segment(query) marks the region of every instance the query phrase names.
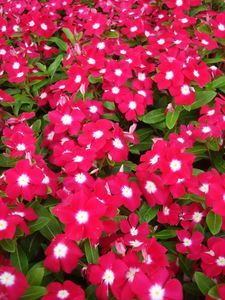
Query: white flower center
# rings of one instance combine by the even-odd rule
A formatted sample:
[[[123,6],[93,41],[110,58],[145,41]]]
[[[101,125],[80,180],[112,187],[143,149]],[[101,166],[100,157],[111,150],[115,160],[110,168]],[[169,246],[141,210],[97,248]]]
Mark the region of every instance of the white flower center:
[[[107,268],[102,277],[103,281],[104,279],[105,284],[109,285],[107,284],[111,285],[113,284],[115,277],[115,276],[112,270],[108,269]]]
[[[188,19],[186,18],[182,18],[181,21],[183,24],[187,23],[188,21]]]
[[[16,77],[19,78],[23,76],[24,74],[24,72],[20,72],[18,73],[17,73]]]
[[[20,65],[20,63],[18,62],[14,62],[12,68],[16,70],[17,69],[19,69]]]
[[[173,172],[179,171],[181,168],[181,162],[179,160],[173,159],[170,163],[170,167]]]
[[[7,228],[8,224],[8,222],[2,219],[0,219],[0,231],[5,230]]]
[[[136,109],[137,106],[135,101],[131,101],[130,103],[129,101],[129,108],[132,110]]]
[[[209,133],[211,130],[211,128],[207,126],[205,126],[202,128],[202,132],[205,133]]]
[[[204,184],[206,183],[202,184],[200,188],[199,189],[200,191],[206,194],[207,192],[208,194],[209,188],[209,184]]]
[[[166,205],[163,209],[163,214],[165,215],[169,215],[170,211],[170,210]]]
[[[113,87],[112,90],[113,95],[114,94],[118,94],[120,91],[121,90],[117,87]]]
[[[220,23],[218,26],[218,29],[221,31],[225,31],[225,26],[224,25]]]
[[[41,93],[39,97],[42,99],[45,99],[47,97],[47,93],[46,92],[42,92],[44,93]]]
[[[185,84],[185,86],[184,84],[181,88],[181,93],[186,96],[190,94],[190,87],[189,86]]]
[[[143,73],[138,73],[138,80],[143,81],[146,79],[146,75]]]
[[[74,179],[77,183],[82,184],[86,181],[87,178],[86,177],[83,173],[78,173],[80,174],[76,174]]]
[[[165,43],[165,39],[160,39],[156,42],[160,45],[163,45]]]
[[[51,132],[47,135],[47,139],[50,141],[52,141],[54,137],[55,134],[53,130],[52,132]]]
[[[216,261],[216,264],[221,267],[224,267],[225,265],[225,257],[221,256],[220,255]]]
[[[44,180],[43,178],[42,183],[47,185],[48,183],[49,185],[50,180],[48,176],[44,174]]]
[[[112,143],[114,147],[118,149],[122,149],[124,147],[120,139],[119,138],[115,138]]]
[[[197,223],[199,223],[202,219],[202,213],[200,212],[194,212],[193,216],[192,217],[193,221]]]
[[[130,234],[133,236],[136,236],[138,233],[138,229],[137,229],[134,227],[133,226],[130,230]]]
[[[64,125],[70,125],[72,122],[72,117],[70,115],[66,114],[62,116],[61,120]]]
[[[149,194],[152,194],[156,192],[157,190],[155,183],[151,181],[147,181],[145,185],[145,188]]]
[[[114,73],[116,76],[120,77],[122,74],[122,70],[120,69],[116,69]]]
[[[97,44],[97,48],[100,50],[104,49],[105,47],[105,43],[104,42],[100,42]]]
[[[207,45],[210,43],[206,40],[204,38],[201,42],[203,43],[201,44]]]
[[[142,245],[144,243],[138,240],[133,240],[135,241],[129,241],[130,245],[133,247],[138,247]]]
[[[0,283],[5,286],[8,287],[12,286],[13,284],[14,286],[15,280],[15,276],[12,274],[8,272],[3,272],[0,276]]]
[[[28,23],[30,27],[33,27],[35,24],[36,23],[32,20]]]
[[[166,77],[165,75],[166,80],[171,80],[174,76],[174,75],[173,71],[169,71],[167,72],[166,73]]]
[[[215,111],[213,108],[211,111],[210,109],[207,113],[208,116],[210,116],[214,115]]]
[[[133,32],[137,31],[138,27],[137,29],[137,26],[134,26],[130,28],[130,31]]]
[[[103,132],[100,130],[96,130],[98,131],[93,132],[93,137],[96,139],[98,139],[102,137],[103,136]]]
[[[158,284],[154,284],[149,290],[150,299],[153,300],[163,300],[164,298],[165,289],[164,289]]]
[[[156,155],[150,159],[149,162],[152,166],[153,165],[157,163],[160,156],[158,155]]]
[[[18,151],[24,151],[26,148],[25,144],[17,144],[16,148],[17,148]]]
[[[191,239],[185,238],[184,237],[183,243],[185,247],[187,247],[192,245],[192,243]]]
[[[92,113],[96,113],[98,110],[99,109],[95,106],[93,105],[89,107],[89,111]]]
[[[43,30],[47,30],[48,28],[46,24],[42,23],[41,26],[41,27]]]
[[[83,161],[83,157],[78,155],[74,157],[73,160],[75,162],[79,162]]]
[[[25,174],[23,174],[19,176],[17,180],[17,182],[20,187],[24,187],[28,185],[30,181],[30,178]]]
[[[94,29],[98,29],[100,26],[100,24],[98,23],[94,23],[96,24],[93,24],[92,28]]]
[[[81,75],[76,75],[74,82],[76,83],[80,83],[82,78]]]
[[[75,218],[79,224],[84,224],[88,222],[89,216],[89,215],[87,211],[80,210],[76,213]]]
[[[127,186],[123,186],[122,189],[122,195],[126,198],[131,198],[133,194],[133,192],[131,188]]]
[[[133,282],[134,278],[136,273],[139,272],[140,269],[138,268],[133,267],[129,268],[129,269],[126,274],[126,278],[127,278],[129,282]]]
[[[59,290],[57,294],[57,297],[61,299],[65,299],[69,296],[69,292],[66,290]]]
[[[57,259],[59,258],[63,258],[67,255],[68,249],[68,248],[65,244],[61,243],[58,243],[54,248],[53,253],[54,251],[54,255]]]
[[[200,75],[198,71],[196,70],[193,71],[194,76],[198,78]]]
[[[6,50],[4,49],[0,49],[0,55],[5,55],[6,54]]]
[[[89,64],[94,65],[96,62],[96,60],[92,58],[89,58],[88,61]]]

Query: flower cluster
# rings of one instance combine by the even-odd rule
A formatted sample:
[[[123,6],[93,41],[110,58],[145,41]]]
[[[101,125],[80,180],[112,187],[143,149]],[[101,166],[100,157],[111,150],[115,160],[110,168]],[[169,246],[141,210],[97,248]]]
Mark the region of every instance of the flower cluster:
[[[0,146],[0,299],[9,300],[29,299],[56,300],[112,299],[125,300],[179,300],[205,296],[206,300],[225,299],[225,243],[224,239],[225,221],[225,176],[224,151],[225,121],[224,74],[225,4],[221,1],[194,0],[120,1],[24,0],[8,1],[0,0],[0,106],[0,128],[2,135]]]

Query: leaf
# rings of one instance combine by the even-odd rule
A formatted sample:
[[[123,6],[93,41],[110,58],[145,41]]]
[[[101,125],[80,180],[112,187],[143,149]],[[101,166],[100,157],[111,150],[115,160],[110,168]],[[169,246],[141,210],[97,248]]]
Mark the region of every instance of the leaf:
[[[97,264],[98,262],[99,255],[98,252],[98,248],[94,249],[91,244],[89,239],[86,239],[84,243],[84,249],[86,258],[88,263],[92,263],[93,265],[93,263]]]
[[[10,255],[10,260],[13,266],[16,267],[17,270],[26,274],[28,267],[28,260],[26,254],[23,250],[18,244],[15,249],[15,252]]]
[[[94,77],[91,75],[88,76],[88,81],[93,84],[100,83],[102,83],[102,77]]]
[[[149,205],[145,202],[144,202],[139,210],[138,215],[140,220],[140,224],[141,223],[145,222],[148,223],[153,219],[154,219],[157,214],[157,213],[159,209],[158,207],[149,207]]]
[[[17,159],[11,157],[7,157],[2,154],[0,156],[0,167],[6,168],[10,168],[15,166],[17,161]]]
[[[167,112],[166,117],[166,126],[170,129],[172,129],[175,125],[176,124],[180,114],[182,110],[182,106],[176,106],[175,111],[173,112]]]
[[[115,109],[115,103],[111,101],[104,101],[103,104],[103,106],[109,110],[110,110],[114,111]]]
[[[217,78],[207,85],[207,87],[209,87],[211,89],[215,89],[220,88],[225,86],[225,75],[223,76],[221,76]]]
[[[6,251],[11,253],[15,252],[16,245],[16,241],[14,240],[6,239],[4,239],[0,241],[0,247],[1,247]]]
[[[48,84],[49,84],[49,79],[45,79],[41,80],[36,84],[32,87],[32,93],[35,95],[33,96],[38,96],[39,92],[40,89],[44,86]]]
[[[213,298],[218,299],[220,298],[218,291],[218,286],[216,285],[214,286],[208,291],[208,295]]]
[[[62,232],[62,228],[60,223],[59,222],[56,218],[52,216],[50,222],[47,223],[40,231],[41,234],[50,241],[58,234]]]
[[[43,64],[39,62],[36,62],[36,66],[43,72],[46,72],[46,65]]]
[[[65,34],[66,36],[70,41],[73,46],[75,46],[75,39],[74,34],[69,30],[71,29],[66,28],[62,28],[62,30]]]
[[[119,118],[114,114],[108,113],[104,113],[106,114],[102,115],[102,118],[114,121],[118,122],[119,120]]]
[[[105,37],[112,38],[118,38],[119,36],[119,32],[115,31],[111,31],[113,30],[110,31],[105,34],[107,36]]]
[[[19,299],[22,300],[34,300],[38,299],[48,293],[47,292],[47,291],[45,287],[37,286],[30,286],[32,287],[28,287],[25,294]]]
[[[162,108],[158,108],[160,109],[155,109],[149,112],[143,116],[138,118],[140,119],[140,120],[147,124],[153,124],[158,123],[166,119],[165,118],[164,109]]]
[[[38,136],[39,132],[40,134],[41,128],[42,123],[40,119],[38,119],[32,124],[32,128],[35,133],[36,136]]]
[[[182,270],[185,274],[191,278],[192,278],[192,274],[193,274],[192,268],[194,264],[195,263],[191,261],[184,256],[180,254],[179,255],[179,264]]]
[[[36,285],[40,285],[44,276],[45,271],[44,267],[37,267],[36,265],[34,266],[27,272],[26,277],[28,281],[31,286]]]
[[[155,235],[155,237],[158,239],[166,239],[166,240],[171,238],[176,237],[176,231],[171,229],[166,229],[164,230],[163,230],[159,232],[158,231]]]
[[[68,48],[67,42],[66,44],[62,39],[55,37],[51,37],[51,38],[47,40],[50,42],[52,42],[56,44],[62,51],[66,52]]]
[[[48,70],[49,76],[50,74],[52,79],[61,62],[63,58],[63,54],[61,54],[57,56],[52,64],[48,67]]]
[[[30,222],[29,229],[30,229],[30,233],[34,233],[36,231],[41,229],[45,226],[50,222],[50,218],[46,217],[44,217],[40,216],[36,221]]]
[[[203,295],[206,295],[211,288],[215,285],[215,282],[209,278],[204,274],[201,272],[195,272],[194,277],[194,278],[199,289]]]
[[[197,109],[201,107],[206,104],[207,104],[213,100],[217,94],[215,91],[197,91],[196,94],[196,98],[195,102],[191,105],[185,105],[184,108],[189,111]]]
[[[207,214],[206,221],[207,225],[210,231],[213,235],[215,235],[219,233],[222,225],[222,217],[216,214],[212,211],[211,211]]]
[[[216,169],[221,173],[225,173],[225,162],[223,158],[223,152],[216,152],[214,151],[210,153],[212,155],[210,155],[214,165],[215,165]]]

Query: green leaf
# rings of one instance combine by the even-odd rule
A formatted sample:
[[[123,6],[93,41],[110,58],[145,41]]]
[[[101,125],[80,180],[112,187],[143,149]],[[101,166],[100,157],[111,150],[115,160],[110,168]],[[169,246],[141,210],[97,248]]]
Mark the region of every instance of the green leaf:
[[[159,209],[159,208],[155,206],[156,207],[149,207],[149,206],[145,201],[140,208],[138,214],[140,220],[140,224],[141,223],[145,222],[148,223],[153,219],[154,219],[157,214],[157,213]]]
[[[109,113],[105,113],[102,117],[102,118],[114,121],[118,122],[119,120],[119,118],[114,114]]]
[[[214,286],[208,291],[208,295],[213,298],[218,299],[220,298],[218,291],[218,286],[216,285]]]
[[[40,216],[36,221],[30,222],[29,229],[30,229],[30,233],[34,233],[36,231],[41,229],[45,226],[50,222],[50,218],[46,217],[44,217]]]
[[[43,64],[39,62],[36,62],[36,66],[43,72],[46,72],[46,65]]]
[[[86,239],[84,243],[84,249],[86,258],[88,263],[97,264],[98,262],[99,255],[98,252],[98,248],[94,249],[91,244],[89,239]]]
[[[102,83],[102,77],[94,77],[91,75],[88,76],[88,81],[93,84],[100,83]]]
[[[166,126],[170,129],[172,129],[175,125],[176,124],[180,114],[182,110],[182,106],[176,106],[175,111],[173,112],[167,112],[166,117]]]
[[[51,38],[47,40],[50,42],[52,42],[56,44],[62,51],[66,52],[68,48],[67,42],[66,44],[62,39],[55,37],[51,37]]]
[[[15,252],[16,245],[16,241],[14,240],[6,239],[4,239],[0,241],[0,247],[4,248],[2,249],[4,250],[11,253]]]
[[[225,75],[223,76],[221,76],[217,78],[207,85],[207,89],[209,86],[209,89],[215,89],[220,88],[225,86]]]
[[[206,104],[207,104],[213,100],[217,94],[215,91],[197,91],[196,94],[196,98],[195,102],[191,105],[185,105],[184,108],[189,111],[200,108],[201,107]]]
[[[140,120],[147,124],[153,124],[158,123],[166,119],[165,118],[164,109],[162,108],[158,108],[160,109],[155,109],[149,112],[143,116],[138,118],[140,119]]]
[[[54,238],[56,234],[62,233],[62,228],[60,223],[56,218],[52,216],[50,222],[43,227],[40,231],[41,234],[50,241]]]
[[[222,217],[216,214],[212,211],[211,211],[207,214],[206,221],[207,225],[210,231],[213,235],[215,235],[219,233],[222,225]]]
[[[44,267],[37,267],[36,265],[34,266],[27,272],[26,277],[28,281],[31,286],[38,285],[36,286],[40,285],[44,276],[45,271]]]
[[[203,295],[206,295],[211,288],[215,285],[215,282],[209,278],[204,274],[201,272],[195,272],[194,277],[194,278],[199,289]]]
[[[178,255],[179,257],[179,264],[182,270],[185,274],[191,278],[192,278],[193,271],[192,267],[193,268],[194,263],[195,262],[191,261],[184,256],[180,254]]]
[[[42,80],[41,80],[36,84],[33,86],[32,87],[32,93],[35,95],[33,96],[38,96],[39,92],[40,89],[44,86],[48,84],[49,84],[49,79],[44,79]]]
[[[63,58],[63,54],[61,54],[57,56],[52,64],[48,67],[48,70],[49,76],[50,74],[52,79],[61,62]]]
[[[11,157],[7,157],[2,154],[0,156],[0,167],[6,168],[10,168],[15,166],[17,161],[17,159]]]
[[[112,38],[118,38],[119,36],[119,32],[115,31],[110,31],[105,34],[107,36],[105,37]]]
[[[19,299],[22,300],[34,300],[38,299],[48,293],[47,292],[47,291],[45,287],[37,286],[30,286],[32,287],[28,287],[25,294]]]
[[[74,34],[69,30],[71,29],[66,28],[62,28],[62,30],[65,34],[66,36],[70,41],[73,46],[75,45],[75,39]]]
[[[28,260],[26,254],[23,250],[18,244],[15,249],[15,252],[10,255],[10,260],[13,266],[16,267],[17,270],[26,274],[28,267]]]
[[[164,239],[166,240],[171,238],[176,237],[176,231],[171,229],[167,229],[163,230],[159,232],[156,233],[155,236],[157,239],[161,239],[165,240]]]
[[[103,106],[109,110],[110,110],[114,111],[115,109],[115,103],[111,101],[104,101],[103,104]]]
[[[210,153],[212,155],[210,155],[214,165],[215,165],[216,169],[221,173],[225,173],[225,160],[223,158],[223,152],[216,152],[214,151]]]
[[[38,119],[32,124],[32,128],[35,133],[36,136],[38,136],[39,132],[40,134],[41,128],[42,123],[40,119]]]

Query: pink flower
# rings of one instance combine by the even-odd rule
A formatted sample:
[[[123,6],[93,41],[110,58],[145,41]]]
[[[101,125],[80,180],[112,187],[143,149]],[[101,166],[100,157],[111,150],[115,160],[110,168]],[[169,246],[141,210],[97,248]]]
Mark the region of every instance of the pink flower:
[[[19,272],[18,273],[14,267],[6,266],[0,266],[0,295],[3,300],[17,300],[21,298],[21,297],[25,292],[28,286],[28,283],[23,273]]]
[[[57,282],[53,282],[48,285],[47,288],[48,294],[42,297],[41,300],[63,300],[61,299],[70,300],[85,300],[85,294],[81,287],[78,285],[69,280],[67,280],[62,283],[62,284]]]
[[[107,300],[109,295],[109,290],[111,290],[114,296],[118,298],[120,294],[121,286],[125,283],[126,279],[125,275],[128,270],[128,268],[125,263],[121,260],[117,258],[113,252],[109,252],[108,254],[104,255],[99,258],[99,265],[89,265],[88,270],[88,280],[93,284],[98,286],[96,290],[96,295],[99,300]]]
[[[76,244],[74,241],[68,239],[66,235],[60,234],[59,234],[55,236],[50,245],[46,248],[45,253],[46,257],[44,261],[44,266],[54,272],[59,272],[61,267],[66,273],[71,273],[73,269],[77,266],[78,261],[83,255],[82,251],[80,249]]]

